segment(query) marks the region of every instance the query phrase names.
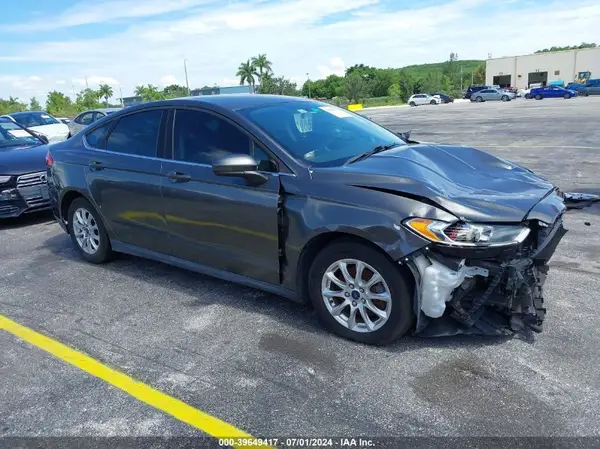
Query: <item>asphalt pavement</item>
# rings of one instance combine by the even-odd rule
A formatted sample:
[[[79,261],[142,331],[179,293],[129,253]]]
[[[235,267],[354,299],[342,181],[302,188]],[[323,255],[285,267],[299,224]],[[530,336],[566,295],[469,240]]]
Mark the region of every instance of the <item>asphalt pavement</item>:
[[[77,255],[68,237],[46,213],[0,224],[0,314],[70,346],[157,389],[257,436],[423,436],[600,436],[600,237],[600,209],[600,204],[568,214],[565,221],[569,230],[553,259],[545,294],[548,311],[544,332],[532,338],[404,338],[389,347],[367,347],[335,337],[322,329],[311,309],[271,295],[127,255],[105,266],[85,264]],[[412,130],[413,139],[475,146],[530,167],[566,190],[600,193],[600,97],[565,100],[518,100],[508,103],[462,104],[366,110],[364,114],[396,131]],[[200,432],[7,333],[0,331],[0,436],[190,436]]]

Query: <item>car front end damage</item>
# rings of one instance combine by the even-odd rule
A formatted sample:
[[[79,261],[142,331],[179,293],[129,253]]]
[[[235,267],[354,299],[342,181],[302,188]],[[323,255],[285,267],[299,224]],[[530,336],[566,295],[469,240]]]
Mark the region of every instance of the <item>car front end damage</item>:
[[[415,278],[414,308],[417,318],[414,334],[421,336],[444,336],[464,334],[477,335],[513,335],[519,332],[541,332],[546,312],[543,295],[543,288],[549,269],[549,261],[566,232],[562,218],[566,208],[558,191],[553,191],[536,206],[518,226],[512,225],[513,235],[508,234],[510,227],[502,224],[498,228],[504,239],[512,239],[510,244],[493,243],[494,226],[471,226],[459,222],[446,226],[444,237],[462,235],[463,244],[455,244],[451,241],[437,242],[431,235],[432,244],[402,259],[401,263],[409,267]],[[464,244],[472,234],[472,228],[476,228],[479,239],[485,241],[479,244]],[[436,232],[436,225],[429,224],[429,228]],[[488,232],[487,242],[481,236]]]

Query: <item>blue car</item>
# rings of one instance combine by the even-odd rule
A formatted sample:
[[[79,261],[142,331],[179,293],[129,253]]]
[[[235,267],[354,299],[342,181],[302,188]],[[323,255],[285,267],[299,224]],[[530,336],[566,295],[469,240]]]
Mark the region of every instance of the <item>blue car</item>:
[[[535,98],[536,100],[540,100],[544,98],[563,98],[568,99],[574,97],[578,95],[576,91],[557,86],[548,86],[544,87],[531,89],[529,96],[531,98]]]

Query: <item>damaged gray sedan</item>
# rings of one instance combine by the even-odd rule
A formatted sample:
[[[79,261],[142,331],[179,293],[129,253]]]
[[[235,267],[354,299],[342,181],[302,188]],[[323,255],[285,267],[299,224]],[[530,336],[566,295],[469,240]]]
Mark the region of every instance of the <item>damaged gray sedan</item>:
[[[96,122],[84,132],[51,148],[47,157],[49,190],[55,215],[84,260],[94,263],[107,262],[115,251],[137,255],[267,291],[301,302],[311,302],[323,323],[338,335],[368,344],[386,344],[405,334],[432,336],[464,334],[509,335],[516,332],[541,331],[546,310],[542,293],[549,261],[565,232],[562,219],[566,207],[563,195],[555,186],[523,167],[472,148],[414,142],[408,135],[396,134],[359,115],[318,101],[276,96],[238,95],[187,98],[155,102],[124,109]]]

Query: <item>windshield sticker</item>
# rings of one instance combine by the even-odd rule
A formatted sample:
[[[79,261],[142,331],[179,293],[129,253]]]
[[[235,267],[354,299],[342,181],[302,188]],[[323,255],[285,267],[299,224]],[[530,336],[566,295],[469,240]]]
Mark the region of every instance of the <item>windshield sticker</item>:
[[[298,110],[298,113],[294,113],[294,118],[296,126],[299,132],[303,133],[307,133],[312,132],[313,128],[312,115],[303,110]]]
[[[40,117],[45,119],[49,119],[51,117],[48,115],[43,114],[41,115],[40,116]]]
[[[320,109],[329,113],[339,118],[343,118],[352,117],[352,114],[342,109],[336,107],[330,106],[321,106]]]

